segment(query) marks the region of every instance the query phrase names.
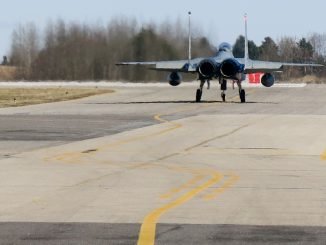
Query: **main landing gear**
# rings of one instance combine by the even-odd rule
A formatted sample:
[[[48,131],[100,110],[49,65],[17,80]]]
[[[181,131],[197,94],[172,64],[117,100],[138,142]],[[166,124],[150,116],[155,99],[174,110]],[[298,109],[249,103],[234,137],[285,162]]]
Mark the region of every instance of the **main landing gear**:
[[[221,92],[221,97],[223,102],[226,102],[226,95],[224,91]]]
[[[246,101],[245,94],[245,90],[243,89],[242,88],[239,92],[240,99],[241,103],[245,103]]]
[[[245,103],[246,101],[246,94],[244,89],[242,89],[242,86],[240,81],[237,82],[237,83],[239,90],[239,95],[241,103]]]
[[[202,94],[202,90],[201,89],[197,89],[196,94],[196,102],[200,102],[201,100]]]
[[[208,86],[207,87],[208,90],[210,87],[210,81],[208,80],[200,80],[200,87],[197,89],[196,94],[196,102],[200,102],[201,100],[202,95],[203,91],[203,88],[206,81],[207,81]]]
[[[196,93],[196,102],[200,102],[202,97],[203,89],[205,83],[206,81],[208,85],[207,88],[208,90],[210,85],[210,80],[200,80],[200,86],[197,90]],[[225,91],[227,90],[227,80],[225,79],[220,79],[219,81],[221,88],[221,97],[223,102],[227,101],[226,100],[226,95]],[[246,101],[246,94],[244,89],[242,89],[242,86],[240,81],[235,82],[237,83],[239,90],[239,95],[241,103],[245,103]]]
[[[226,100],[226,96],[225,92],[227,89],[227,80],[223,79],[220,79],[219,82],[221,86],[221,92],[222,90],[221,95],[222,101],[225,102]],[[246,98],[245,98],[246,96],[244,88],[243,90],[242,87],[241,83],[240,81],[236,81],[237,83],[237,85],[239,89],[239,95],[241,103],[245,103],[246,102]],[[233,84],[233,89],[234,87],[234,82]]]

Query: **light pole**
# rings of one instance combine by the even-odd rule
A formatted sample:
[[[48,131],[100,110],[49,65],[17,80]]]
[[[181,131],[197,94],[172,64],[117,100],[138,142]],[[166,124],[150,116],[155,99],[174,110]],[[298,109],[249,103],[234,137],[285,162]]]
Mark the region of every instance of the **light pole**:
[[[189,28],[188,33],[188,62],[190,65],[191,55],[191,11],[189,11],[188,14],[189,18],[188,23],[189,26],[187,27]]]

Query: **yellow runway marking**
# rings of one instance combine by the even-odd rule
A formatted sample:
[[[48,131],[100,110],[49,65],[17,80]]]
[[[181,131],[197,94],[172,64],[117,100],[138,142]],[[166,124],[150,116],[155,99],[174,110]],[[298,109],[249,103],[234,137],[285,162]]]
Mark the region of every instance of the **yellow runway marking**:
[[[216,197],[222,193],[227,189],[231,187],[237,180],[238,182],[239,176],[232,174],[230,178],[220,187],[214,191],[209,194],[206,195],[202,198],[206,200],[211,200],[216,198]]]
[[[214,185],[223,179],[223,175],[215,171],[202,171],[194,169],[164,166],[174,171],[186,173],[190,173],[194,176],[188,181],[182,185],[171,190],[167,193],[160,196],[163,198],[169,198],[178,193],[185,192],[181,196],[170,202],[156,209],[147,215],[144,219],[140,231],[138,241],[138,245],[150,245],[155,243],[156,225],[162,215],[171,210],[189,201],[196,196]],[[175,114],[179,112],[183,112],[195,110],[199,110],[202,108],[212,107],[218,105],[215,103],[211,104],[198,104],[198,106],[191,106],[187,105],[182,108],[165,113],[157,114],[153,116],[155,120],[162,123],[166,123],[167,128],[159,129],[158,131],[136,136],[129,137],[112,143],[104,144],[96,148],[96,151],[87,149],[83,149],[73,152],[69,152],[45,159],[48,160],[55,160],[69,163],[80,162],[83,160],[88,159],[96,154],[109,148],[117,147],[126,144],[133,142],[150,138],[156,136],[163,135],[182,127],[181,123],[164,119],[161,117]],[[215,198],[221,193],[231,186],[240,177],[236,176],[232,176],[219,188],[215,191],[205,196],[207,200]],[[159,165],[148,163],[137,163],[137,164],[129,167],[138,168],[159,167]],[[201,146],[203,142],[199,144],[184,150],[189,151],[196,147]],[[239,129],[217,137],[222,137],[231,134],[242,128]],[[231,100],[236,97],[235,95]],[[202,181],[206,179],[204,183]]]
[[[164,119],[160,117],[163,115],[159,114],[156,114],[156,116],[155,114],[153,118],[158,121],[161,122],[165,123],[169,123],[171,122]]]
[[[326,149],[321,155],[321,160],[326,160]]]
[[[223,176],[219,173],[215,172],[210,180],[209,180],[203,184],[196,187],[177,199],[155,210],[146,216],[141,227],[138,241],[138,245],[153,245],[155,242],[156,225],[159,219],[162,215],[168,211],[181,205],[187,202],[193,198],[198,194],[213,185],[220,181]]]
[[[166,212],[187,202],[203,191],[219,182],[224,176],[218,172],[214,172],[209,174],[212,177],[207,181],[195,187],[178,198],[171,202],[155,210],[146,216],[144,219],[139,235],[138,245],[150,244],[154,244],[155,242],[156,225],[160,217]],[[182,109],[172,112],[164,114],[157,114],[153,116],[154,119],[160,122],[168,124],[168,128],[151,133],[133,137],[97,147],[97,151],[90,151],[85,154],[85,151],[72,152],[68,152],[55,157],[54,159],[66,162],[81,161],[81,158],[87,157],[112,147],[116,147],[122,145],[132,142],[149,138],[155,136],[163,135],[179,128],[182,127],[182,124],[164,119],[161,117],[175,113],[195,109],[192,107],[190,108]],[[195,176],[190,180],[184,184],[171,190],[170,192],[161,196],[164,198],[169,198],[178,193],[200,182],[207,174],[194,170],[190,170]],[[218,193],[215,192],[210,194],[213,197],[207,196],[209,198],[214,198],[219,194],[223,192],[233,184],[236,180],[232,179],[224,183],[224,185],[218,189]],[[215,106],[215,104],[210,104],[208,105],[200,105],[196,108]],[[176,171],[189,172],[187,169],[173,169]],[[189,151],[191,149],[185,149]],[[191,148],[197,147],[195,146]]]
[[[82,157],[84,153],[78,152],[67,152],[58,156],[51,158],[52,157],[44,159],[46,160],[50,160],[55,159],[55,160],[67,163],[74,163],[79,162],[80,158]]]
[[[172,189],[167,193],[163,194],[160,196],[162,199],[166,199],[170,198],[175,194],[180,192],[185,189],[189,188],[197,183],[202,180],[203,180],[204,176],[202,175],[197,175],[190,180],[184,184],[178,187]]]
[[[171,122],[167,120],[161,118],[162,114],[158,114],[154,116],[154,119],[158,121],[170,124],[169,128],[165,129],[155,132],[139,136],[132,137],[128,139],[123,140],[105,145],[100,146],[102,147],[97,147],[97,151],[92,151],[86,154],[85,151],[79,152],[81,151],[75,152],[67,152],[58,156],[47,158],[44,160],[51,160],[53,159],[58,161],[62,161],[68,163],[72,163],[76,162],[77,159],[78,163],[82,157],[85,156],[89,156],[93,154],[95,154],[108,148],[115,147],[143,139],[150,138],[150,137],[163,135],[169,132],[177,129],[183,126],[182,125],[182,124],[174,122]]]
[[[190,111],[195,109],[193,107],[188,107],[187,105],[187,108],[181,108],[172,112],[165,113],[161,114],[157,114],[153,116],[154,119],[160,122],[170,124],[170,127],[166,129],[161,130],[157,132],[129,138],[130,139],[123,140],[98,147],[96,152],[90,152],[86,154],[84,153],[86,152],[68,152],[58,155],[59,156],[49,157],[45,158],[45,161],[49,161],[53,160],[65,162],[66,163],[70,163],[81,162],[81,158],[82,158],[87,155],[89,156],[89,155],[105,150],[112,147],[116,147],[122,145],[136,141],[148,138],[155,136],[163,135],[179,128],[182,127],[182,124],[167,120],[162,118],[162,116],[165,116],[173,114],[180,112]],[[216,106],[215,102],[212,104],[197,104],[199,105],[196,109],[201,109],[199,108],[207,107]],[[238,96],[232,96],[231,100]]]

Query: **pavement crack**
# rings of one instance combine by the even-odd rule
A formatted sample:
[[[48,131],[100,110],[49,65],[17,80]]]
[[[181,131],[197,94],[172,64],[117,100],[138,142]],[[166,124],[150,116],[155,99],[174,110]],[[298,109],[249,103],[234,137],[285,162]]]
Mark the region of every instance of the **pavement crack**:
[[[97,149],[89,149],[84,151],[80,152],[85,154],[95,152],[99,150]]]
[[[199,147],[208,143],[217,139],[220,139],[231,135],[239,131],[244,128],[248,127],[251,124],[246,124],[231,131],[217,136],[215,136],[199,143],[199,144],[194,145],[185,149],[184,151],[186,151],[186,152],[198,147]]]

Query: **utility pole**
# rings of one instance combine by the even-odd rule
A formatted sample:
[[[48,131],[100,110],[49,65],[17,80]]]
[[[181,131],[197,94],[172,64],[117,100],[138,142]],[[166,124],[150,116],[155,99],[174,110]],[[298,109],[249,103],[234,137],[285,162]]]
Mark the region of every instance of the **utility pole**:
[[[189,11],[188,14],[189,17],[188,22],[188,26],[189,24],[188,29],[189,27],[188,34],[188,63],[190,66],[191,54],[191,11]]]
[[[246,13],[244,14],[245,30],[245,60],[246,62],[248,58],[249,59],[248,44],[248,37],[247,28],[247,24],[248,18]]]

